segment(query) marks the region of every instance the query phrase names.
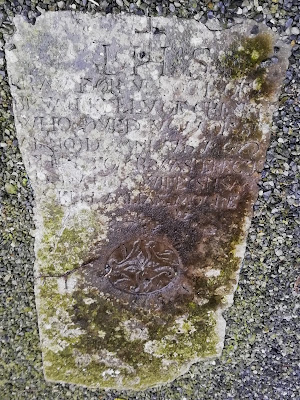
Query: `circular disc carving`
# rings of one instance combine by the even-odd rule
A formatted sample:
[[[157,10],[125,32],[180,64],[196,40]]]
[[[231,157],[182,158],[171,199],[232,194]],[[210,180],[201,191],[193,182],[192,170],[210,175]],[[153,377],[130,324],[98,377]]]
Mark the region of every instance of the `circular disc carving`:
[[[109,272],[107,276],[112,285],[121,291],[134,294],[148,294],[162,289],[169,285],[176,276],[178,272],[180,261],[177,253],[175,249],[161,241],[149,239],[132,240],[122,244],[112,252],[107,261],[107,268],[109,268]]]

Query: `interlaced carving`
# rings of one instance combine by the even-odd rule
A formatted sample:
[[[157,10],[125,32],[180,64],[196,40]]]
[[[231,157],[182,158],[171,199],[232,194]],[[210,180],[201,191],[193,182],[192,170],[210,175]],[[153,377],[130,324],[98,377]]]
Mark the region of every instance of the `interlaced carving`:
[[[107,261],[107,269],[109,269],[107,276],[112,285],[122,291],[135,294],[148,294],[164,288],[174,279],[178,272],[180,262],[176,251],[170,246],[161,241],[145,239],[138,239],[129,241],[121,245],[113,251]]]

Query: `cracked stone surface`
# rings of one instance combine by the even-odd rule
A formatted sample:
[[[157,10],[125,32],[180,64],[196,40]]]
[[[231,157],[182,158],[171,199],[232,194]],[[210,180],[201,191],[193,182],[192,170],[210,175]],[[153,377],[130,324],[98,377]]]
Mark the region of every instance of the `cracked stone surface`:
[[[84,386],[138,390],[170,381],[185,372],[193,362],[221,355],[226,325],[221,312],[231,304],[244,252],[246,236],[257,194],[257,185],[269,140],[269,127],[287,65],[289,50],[266,26],[249,21],[222,31],[212,31],[201,23],[173,18],[129,16],[96,16],[67,12],[49,13],[39,17],[35,26],[30,26],[20,17],[14,17],[16,33],[7,39],[6,54],[18,139],[23,158],[35,194],[35,291],[45,376],[47,380],[74,383]]]

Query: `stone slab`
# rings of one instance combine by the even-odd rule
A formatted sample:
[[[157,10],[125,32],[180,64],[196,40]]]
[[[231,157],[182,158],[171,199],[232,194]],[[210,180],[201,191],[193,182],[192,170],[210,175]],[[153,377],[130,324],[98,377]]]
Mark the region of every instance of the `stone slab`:
[[[120,15],[97,16],[68,12],[48,12],[39,17],[35,26],[28,25],[20,16],[14,19],[16,31],[13,37],[7,37],[6,54],[19,145],[35,196],[35,279],[35,289],[45,376],[48,381],[76,383],[84,386],[138,390],[170,381],[186,371],[193,362],[221,355],[226,326],[222,313],[232,302],[244,253],[246,237],[257,192],[257,186],[270,136],[269,127],[287,65],[289,50],[267,26],[250,21],[222,31],[211,31],[201,23],[173,18]]]

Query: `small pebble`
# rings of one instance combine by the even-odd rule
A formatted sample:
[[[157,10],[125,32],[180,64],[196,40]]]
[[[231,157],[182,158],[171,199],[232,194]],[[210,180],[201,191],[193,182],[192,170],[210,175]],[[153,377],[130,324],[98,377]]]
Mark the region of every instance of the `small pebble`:
[[[17,189],[16,185],[14,185],[10,183],[6,183],[4,187],[7,193],[10,194],[15,194],[17,193]]]
[[[175,7],[173,3],[170,3],[169,8],[169,9],[172,13],[175,12]]]
[[[299,35],[300,31],[298,27],[292,27],[291,29],[291,33],[295,35]]]

